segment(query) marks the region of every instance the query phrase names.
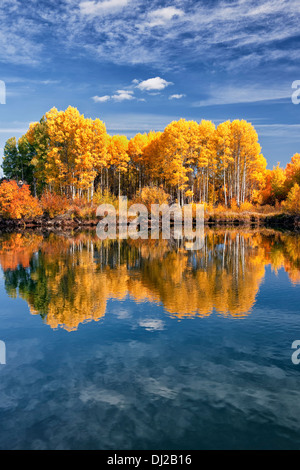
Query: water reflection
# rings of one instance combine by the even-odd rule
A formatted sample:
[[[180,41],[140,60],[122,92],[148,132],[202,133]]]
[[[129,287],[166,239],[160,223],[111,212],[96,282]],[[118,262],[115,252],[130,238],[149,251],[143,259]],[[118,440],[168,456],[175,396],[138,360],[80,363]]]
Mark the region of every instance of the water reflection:
[[[31,314],[40,315],[52,329],[62,327],[69,331],[75,331],[81,323],[93,320],[97,321],[104,317],[109,299],[123,300],[130,297],[137,303],[146,302],[161,303],[169,316],[179,319],[198,316],[209,316],[215,311],[221,315],[241,318],[250,314],[265,273],[265,267],[270,264],[273,270],[284,268],[293,284],[300,283],[300,238],[293,234],[284,234],[268,230],[258,231],[242,231],[206,230],[204,250],[190,252],[179,241],[155,240],[100,241],[94,233],[78,233],[73,236],[52,234],[45,236],[39,233],[9,234],[0,236],[0,262],[4,273],[6,290],[10,297],[19,296],[27,301]]]

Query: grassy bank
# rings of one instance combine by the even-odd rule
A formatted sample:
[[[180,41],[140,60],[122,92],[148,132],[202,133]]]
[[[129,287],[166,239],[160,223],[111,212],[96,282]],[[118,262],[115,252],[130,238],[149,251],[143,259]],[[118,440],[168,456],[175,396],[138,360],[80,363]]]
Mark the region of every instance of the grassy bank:
[[[243,225],[248,226],[275,227],[285,229],[285,228],[289,229],[300,230],[300,216],[279,212],[264,213],[258,212],[235,212],[229,210],[225,212],[214,211],[205,213],[205,223],[210,225],[231,226],[236,226]]]

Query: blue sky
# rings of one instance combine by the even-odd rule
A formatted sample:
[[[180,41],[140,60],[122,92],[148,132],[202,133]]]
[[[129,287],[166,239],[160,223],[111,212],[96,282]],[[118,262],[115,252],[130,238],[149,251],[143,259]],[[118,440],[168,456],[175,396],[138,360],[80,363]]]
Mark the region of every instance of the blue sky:
[[[299,26],[300,0],[150,0],[46,0],[0,0],[0,79],[6,83],[6,105],[0,105],[0,153],[2,157],[4,142],[11,136],[19,137],[26,131],[30,122],[39,120],[43,114],[54,106],[62,110],[72,104],[88,117],[98,117],[105,122],[109,133],[123,133],[130,137],[139,131],[162,130],[172,120],[182,118],[198,120],[211,119],[217,124],[228,119],[242,118],[252,122],[258,133],[263,152],[271,169],[279,160],[284,167],[293,154],[300,151],[300,107],[293,104],[291,99],[293,82],[300,79],[300,30]]]

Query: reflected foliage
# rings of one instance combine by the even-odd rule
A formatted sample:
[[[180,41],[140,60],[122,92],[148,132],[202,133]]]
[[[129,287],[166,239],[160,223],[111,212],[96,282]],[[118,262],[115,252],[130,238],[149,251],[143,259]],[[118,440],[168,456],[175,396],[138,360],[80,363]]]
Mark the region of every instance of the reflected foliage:
[[[94,233],[80,233],[73,236],[51,234],[46,237],[38,233],[8,234],[0,236],[0,262],[4,273],[5,285],[8,295],[14,298],[18,296],[27,301],[31,314],[39,314],[52,329],[62,327],[69,331],[75,331],[81,323],[93,320],[98,321],[105,316],[108,301],[112,299],[123,300],[131,297],[136,303],[149,302],[163,305],[167,315],[178,319],[209,316],[214,312],[225,316],[242,317],[250,314],[265,274],[265,266],[270,265],[274,271],[284,268],[293,284],[300,283],[300,238],[293,234],[284,234],[268,230],[258,231],[207,230],[205,238],[205,247],[199,251],[187,251],[183,241],[150,240],[100,241]]]

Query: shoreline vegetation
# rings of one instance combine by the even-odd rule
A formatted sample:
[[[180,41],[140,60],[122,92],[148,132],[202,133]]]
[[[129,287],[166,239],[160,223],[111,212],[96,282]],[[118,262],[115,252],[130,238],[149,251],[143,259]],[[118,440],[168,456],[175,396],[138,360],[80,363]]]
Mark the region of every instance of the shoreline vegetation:
[[[292,230],[300,233],[300,216],[278,212],[270,214],[270,213],[265,214],[256,212],[244,212],[240,213],[231,211],[221,212],[214,211],[212,212],[205,212],[204,217],[204,224],[208,227],[212,226],[219,227],[239,227],[272,228],[282,230]],[[70,217],[66,214],[52,218],[45,216],[28,219],[10,219],[0,218],[0,233],[9,231],[30,229],[30,230],[39,229],[52,231],[56,229],[60,230],[89,229],[95,229],[102,217],[86,218],[88,219]],[[151,227],[151,219],[149,216],[149,230]],[[119,226],[118,217],[117,215],[117,226]],[[171,216],[171,227],[173,221]]]
[[[113,205],[118,212],[119,197],[126,194],[129,204],[144,204],[150,213],[151,204],[166,205],[204,204],[206,225],[234,226],[243,225],[299,229],[300,209],[300,153],[295,154],[284,169],[279,164],[271,170],[267,170],[267,161],[262,154],[257,134],[252,124],[244,120],[225,121],[216,127],[213,122],[203,120],[199,123],[182,119],[170,123],[163,132],[152,131],[136,135],[130,139],[123,135],[108,135],[104,122],[86,118],[71,106],[64,111],[58,111],[55,107],[46,113],[39,122],[31,123],[27,132],[18,140],[14,136],[6,142],[2,167],[5,176],[0,183],[0,229],[47,227],[95,227],[101,219],[96,217],[96,207],[105,204]]]

